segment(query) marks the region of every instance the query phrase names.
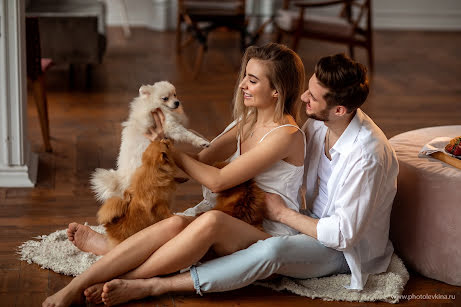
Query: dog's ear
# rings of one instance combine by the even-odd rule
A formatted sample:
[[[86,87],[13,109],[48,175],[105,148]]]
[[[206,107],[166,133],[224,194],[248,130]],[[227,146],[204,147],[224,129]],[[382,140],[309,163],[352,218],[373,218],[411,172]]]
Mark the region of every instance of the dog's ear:
[[[146,97],[150,95],[150,92],[148,86],[144,85],[142,85],[139,90],[139,95],[142,97]]]
[[[161,155],[161,157],[160,158],[163,163],[168,163],[169,161],[169,157],[167,153],[166,152],[162,152]]]

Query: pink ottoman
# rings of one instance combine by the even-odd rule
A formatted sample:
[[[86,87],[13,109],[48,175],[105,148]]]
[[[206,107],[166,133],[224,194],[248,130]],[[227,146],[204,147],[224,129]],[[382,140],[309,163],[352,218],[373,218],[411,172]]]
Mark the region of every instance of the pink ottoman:
[[[424,276],[435,279],[454,285],[461,285],[461,170],[431,157],[419,158],[418,153],[424,145],[436,137],[453,137],[461,135],[461,126],[441,126],[414,130],[393,137],[389,140],[397,154],[400,168],[397,193],[392,210],[390,236],[398,255],[402,258],[407,265]]]

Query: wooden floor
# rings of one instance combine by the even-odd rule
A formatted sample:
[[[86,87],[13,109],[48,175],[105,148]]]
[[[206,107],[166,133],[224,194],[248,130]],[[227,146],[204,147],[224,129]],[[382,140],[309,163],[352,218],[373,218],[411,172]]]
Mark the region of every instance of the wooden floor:
[[[174,34],[153,32],[145,29],[134,29],[131,39],[125,39],[120,28],[110,28],[108,34],[108,48],[103,64],[93,67],[92,88],[86,89],[84,85],[84,70],[77,67],[74,86],[70,86],[66,67],[57,66],[48,73],[47,80],[53,153],[44,153],[35,106],[30,96],[28,109],[29,125],[28,132],[33,150],[39,154],[39,172],[37,186],[33,189],[16,188],[0,189],[0,306],[39,306],[44,299],[67,284],[71,278],[19,261],[15,251],[18,245],[32,237],[65,228],[71,221],[95,223],[96,204],[89,189],[88,177],[96,167],[110,168],[114,167],[120,141],[121,123],[127,116],[129,102],[138,92],[140,85],[166,79],[174,83],[191,119],[191,127],[211,139],[219,133],[231,119],[231,101],[241,55],[239,51],[237,37],[229,33],[211,34],[209,51],[205,57],[201,74],[197,80],[191,80],[191,68],[195,57],[194,46],[178,58],[174,51]],[[461,32],[401,32],[379,31],[375,35],[376,69],[372,76],[371,93],[364,109],[383,130],[388,137],[417,128],[440,125],[461,124]],[[279,293],[263,288],[251,286],[241,290],[201,297],[194,295],[167,295],[134,303],[126,306],[301,306],[334,305],[357,306],[366,304],[329,302],[301,297],[288,293]],[[449,294],[457,296],[455,300],[410,300],[399,303],[405,306],[461,306],[461,287],[452,286],[413,274],[403,294]],[[323,55],[347,51],[343,46],[306,40],[302,42],[299,50],[308,75],[312,74],[314,64]],[[196,182],[187,182],[178,190],[176,210],[181,210],[201,200],[201,190]],[[365,62],[365,53],[359,50],[357,56],[358,60]],[[384,302],[365,305],[385,305]]]

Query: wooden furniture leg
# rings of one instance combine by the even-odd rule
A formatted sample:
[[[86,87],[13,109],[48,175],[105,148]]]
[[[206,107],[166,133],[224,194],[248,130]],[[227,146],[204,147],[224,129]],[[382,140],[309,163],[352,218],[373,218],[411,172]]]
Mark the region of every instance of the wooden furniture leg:
[[[39,117],[42,136],[46,152],[51,152],[52,148],[50,142],[49,126],[48,111],[47,101],[45,87],[45,80],[43,75],[41,75],[35,80],[30,80],[32,87],[34,97]]]

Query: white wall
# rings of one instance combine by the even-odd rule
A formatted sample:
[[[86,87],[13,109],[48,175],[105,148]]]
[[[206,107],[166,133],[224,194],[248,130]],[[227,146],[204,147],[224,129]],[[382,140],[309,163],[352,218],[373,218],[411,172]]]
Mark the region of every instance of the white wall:
[[[404,29],[427,30],[461,30],[461,0],[374,0],[373,5],[374,25],[375,29]],[[122,20],[120,13],[121,1],[125,1],[127,9],[130,25],[137,26],[145,26],[155,30],[174,29],[176,20],[176,0],[105,0],[107,4],[107,20],[109,25],[120,25]],[[282,0],[247,0],[247,12],[253,8],[261,15],[270,15],[273,7],[279,7]]]
[[[175,27],[176,5],[176,0],[105,0],[107,7],[107,25],[121,25],[123,22],[123,15],[121,15],[123,8],[123,2],[125,5],[129,23],[132,26],[144,26],[156,30],[160,30],[171,29]]]
[[[439,30],[461,30],[461,0],[377,0],[373,2],[374,24],[376,29],[404,29]]]

